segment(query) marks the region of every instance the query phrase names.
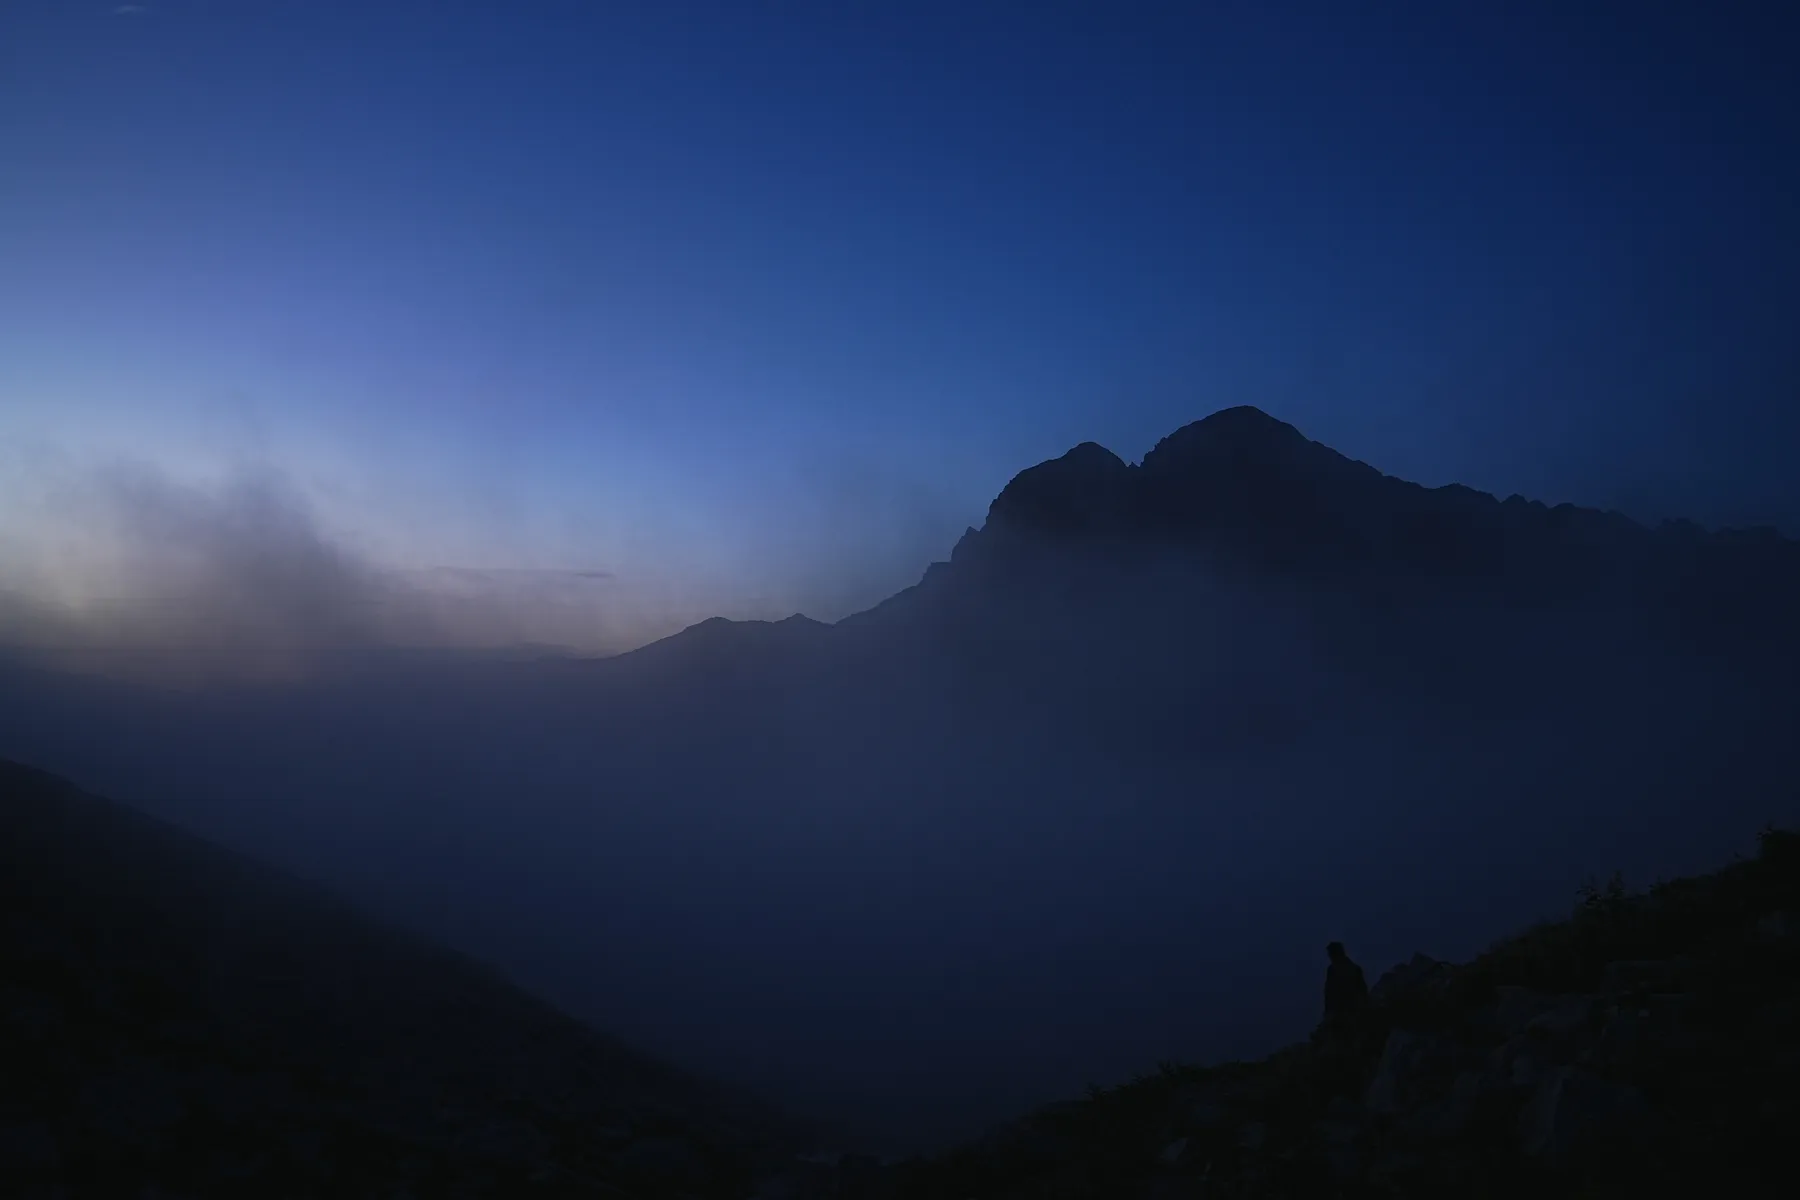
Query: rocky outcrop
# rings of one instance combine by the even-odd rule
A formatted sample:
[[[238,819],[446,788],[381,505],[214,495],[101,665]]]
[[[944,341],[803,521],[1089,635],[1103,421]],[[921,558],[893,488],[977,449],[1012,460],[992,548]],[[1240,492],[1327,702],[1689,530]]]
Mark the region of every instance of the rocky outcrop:
[[[1800,1118],[1800,945],[1792,915],[1800,906],[1800,834],[1769,831],[1758,856],[1706,877],[1659,885],[1643,894],[1592,891],[1570,919],[1529,930],[1467,964],[1450,964],[1419,955],[1380,977],[1364,1029],[1291,1047],[1261,1062],[1201,1068],[1179,1067],[1031,1115],[992,1139],[898,1171],[904,1196],[1087,1197],[1761,1195],[1785,1194],[1792,1168],[1780,1156]]]

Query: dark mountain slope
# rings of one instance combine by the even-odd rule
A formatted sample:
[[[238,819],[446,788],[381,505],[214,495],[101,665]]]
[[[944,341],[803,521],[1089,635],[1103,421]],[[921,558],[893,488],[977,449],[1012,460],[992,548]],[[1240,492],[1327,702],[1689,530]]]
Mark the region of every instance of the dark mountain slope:
[[[1590,885],[1568,920],[1540,924],[1459,965],[1416,955],[1377,980],[1370,1009],[1353,1024],[1326,1028],[1261,1060],[1200,1067],[1169,1063],[1137,1080],[1043,1108],[962,1148],[897,1168],[894,1183],[905,1197],[1067,1198],[1288,1197],[1469,1197],[1778,1196],[1792,1191],[1791,1137],[1800,1102],[1800,833],[1769,829],[1756,856],[1703,876],[1659,882],[1644,892]]]
[[[983,528],[966,532],[947,565],[933,569],[916,593],[947,590],[951,580],[1018,578],[1029,564],[1076,555],[1115,563],[1157,555],[1204,556],[1209,570],[1392,595],[1423,587],[1496,601],[1564,607],[1581,601],[1663,606],[1686,634],[1741,635],[1744,616],[1761,626],[1778,619],[1800,587],[1800,545],[1768,529],[1705,531],[1681,521],[1650,529],[1617,513],[1488,495],[1457,484],[1427,489],[1347,458],[1253,407],[1216,412],[1165,437],[1134,467],[1093,442],[1017,474],[995,498]]]
[[[963,665],[987,660],[1009,682],[1028,680],[1034,695],[1108,694],[1107,710],[1128,728],[1154,728],[1160,715],[1191,731],[1205,723],[1173,715],[1197,686],[1216,692],[1221,649],[1242,666],[1223,678],[1284,684],[1304,677],[1354,710],[1374,696],[1402,706],[1509,713],[1548,702],[1551,677],[1603,688],[1655,661],[1667,680],[1721,667],[1751,691],[1783,693],[1800,668],[1800,545],[1767,529],[1708,532],[1681,521],[1651,529],[1616,513],[1493,496],[1456,484],[1430,490],[1353,461],[1252,407],[1219,411],[1164,438],[1135,466],[1091,442],[1017,474],[993,501],[983,528],[968,530],[945,563],[933,564],[919,584],[838,626],[899,641],[915,654],[939,652]]]
[[[0,760],[0,1062],[0,1175],[20,1187],[66,1185],[80,1195],[134,1195],[151,1182],[173,1195],[486,1195],[743,1195],[756,1169],[791,1153],[790,1130],[765,1112],[598,1035],[466,958],[376,926],[322,892],[34,769]]]
[[[1564,504],[1550,507],[1515,496],[1505,501],[1457,484],[1433,489],[1383,474],[1372,466],[1349,459],[1252,406],[1220,410],[1163,438],[1134,468],[1092,442],[1017,475],[993,502],[984,534],[1067,539],[1072,535],[1216,545],[1273,565],[1317,570],[1375,566],[1489,580],[1553,566],[1592,577],[1657,556],[1718,565],[1749,547],[1791,572],[1800,564],[1800,548],[1766,529],[1707,534],[1681,521],[1652,530],[1619,514]]]

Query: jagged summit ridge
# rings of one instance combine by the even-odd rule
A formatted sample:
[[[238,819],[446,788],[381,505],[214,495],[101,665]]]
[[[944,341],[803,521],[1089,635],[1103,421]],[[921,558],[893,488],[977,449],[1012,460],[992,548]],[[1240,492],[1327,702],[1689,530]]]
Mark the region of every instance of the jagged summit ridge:
[[[1084,442],[1061,457],[1022,471],[1006,486],[990,508],[988,525],[997,531],[1058,536],[1175,534],[1221,523],[1220,518],[1265,519],[1292,510],[1299,495],[1367,484],[1381,474],[1305,437],[1298,429],[1252,406],[1236,406],[1191,423],[1162,438],[1136,467],[1094,442]],[[1326,503],[1343,497],[1315,495]]]
[[[1307,438],[1301,430],[1250,405],[1218,410],[1167,435],[1135,467],[1092,441],[1017,474],[993,502],[984,528],[966,533],[953,559],[960,563],[1031,546],[1201,545],[1256,564],[1303,571],[1398,573],[1513,580],[1554,575],[1590,577],[1627,575],[1655,560],[1679,574],[1698,571],[1694,555],[1708,556],[1708,572],[1746,547],[1760,547],[1768,559],[1755,572],[1800,573],[1800,546],[1770,533],[1752,538],[1732,530],[1711,535],[1683,522],[1652,530],[1618,513],[1495,496],[1457,484],[1431,489],[1390,475]]]
[[[1179,470],[1191,464],[1209,461],[1216,463],[1270,458],[1302,452],[1303,447],[1312,445],[1296,427],[1271,416],[1256,407],[1247,405],[1224,409],[1182,427],[1164,438],[1145,456],[1144,465],[1147,471]]]
[[[1101,534],[1116,530],[1128,517],[1135,470],[1111,451],[1091,441],[1084,442],[1062,456],[1022,471],[1011,481],[990,506],[988,523],[1036,529],[1055,534]]]

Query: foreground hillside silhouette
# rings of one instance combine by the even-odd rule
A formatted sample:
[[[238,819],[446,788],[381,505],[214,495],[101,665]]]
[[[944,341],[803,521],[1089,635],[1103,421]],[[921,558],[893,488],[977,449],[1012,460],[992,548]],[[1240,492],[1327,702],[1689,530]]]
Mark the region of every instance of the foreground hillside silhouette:
[[[802,1143],[796,1126],[600,1036],[468,959],[372,924],[327,894],[33,769],[0,760],[0,1166],[0,1195],[109,1195],[230,1196],[737,1196]]]
[[[1042,1109],[944,1155],[883,1166],[870,1157],[799,1158],[794,1127],[626,1050],[523,995],[473,962],[372,926],[323,894],[31,769],[0,761],[1,994],[0,1173],[11,1195],[131,1195],[152,1184],[170,1195],[672,1196],[815,1200],[1381,1196],[1628,1196],[1679,1186],[1686,1194],[1777,1195],[1792,1176],[1784,1151],[1800,1112],[1800,833],[1766,830],[1754,859],[1631,894],[1620,882],[1588,887],[1570,919],[1541,924],[1460,965],[1418,956],[1381,976],[1353,1032],[1329,1027],[1262,1060],[1199,1067],[1166,1063],[1155,1074]]]
[[[1256,409],[1228,409],[1176,431],[1133,465],[1092,444],[1018,473],[984,519],[911,589],[844,621],[705,622],[641,650],[608,659],[345,653],[292,680],[173,688],[73,674],[16,658],[0,664],[0,750],[328,886],[371,911],[485,961],[561,1008],[661,1059],[856,1131],[845,1143],[902,1155],[941,1148],[1090,1080],[1117,1081],[1163,1058],[1206,1062],[1260,1057],[1315,1019],[1318,946],[1341,939],[1373,973],[1422,946],[1455,960],[1561,907],[1585,873],[1617,867],[1633,880],[1690,875],[1718,863],[1764,822],[1800,823],[1792,781],[1800,775],[1800,552],[1776,533],[1641,525],[1615,514],[1415,485],[1354,462]]]
[[[1587,888],[1573,915],[1504,940],[1470,962],[1455,965],[1419,955],[1382,976],[1360,1038],[1345,1048],[1319,1036],[1258,1061],[1204,1067],[1167,1064],[1157,1073],[1040,1110],[970,1146],[899,1169],[900,1194],[911,1197],[1304,1197],[1771,1196],[1791,1194],[1793,1133],[1800,1118],[1800,833],[1770,829],[1761,836],[1758,856],[1705,876],[1664,881],[1633,895],[1619,882]]]

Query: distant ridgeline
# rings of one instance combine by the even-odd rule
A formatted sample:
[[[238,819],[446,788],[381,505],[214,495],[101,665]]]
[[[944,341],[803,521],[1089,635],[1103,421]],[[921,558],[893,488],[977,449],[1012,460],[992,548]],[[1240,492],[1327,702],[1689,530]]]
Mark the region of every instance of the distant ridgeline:
[[[1167,435],[1135,466],[1092,441],[1017,473],[992,502],[984,526],[966,530],[947,561],[932,563],[920,583],[836,624],[845,632],[964,610],[974,591],[1009,604],[1032,592],[1141,590],[1145,570],[1185,563],[1218,579],[1310,589],[1338,601],[1427,605],[1467,601],[1521,611],[1630,609],[1657,634],[1739,649],[1771,640],[1800,647],[1791,613],[1800,607],[1800,543],[1769,527],[1709,531],[1688,520],[1666,521],[1653,529],[1616,512],[1509,497],[1504,501],[1459,484],[1427,489],[1348,458],[1252,406],[1225,409]],[[826,640],[834,629],[797,616],[784,622],[709,620],[676,636],[691,654],[754,643],[789,650]]]
[[[1496,497],[1455,484],[1433,489],[1395,478],[1306,438],[1298,430],[1249,406],[1223,410],[1167,436],[1134,467],[1091,441],[1018,474],[993,502],[984,528],[966,533],[951,562],[1001,558],[1051,546],[1130,549],[1182,546],[1208,549],[1259,566],[1326,577],[1398,575],[1514,589],[1523,595],[1612,588],[1681,602],[1722,601],[1759,608],[1772,591],[1792,595],[1800,585],[1800,545],[1767,528],[1710,532],[1680,520],[1651,529],[1615,512]]]

